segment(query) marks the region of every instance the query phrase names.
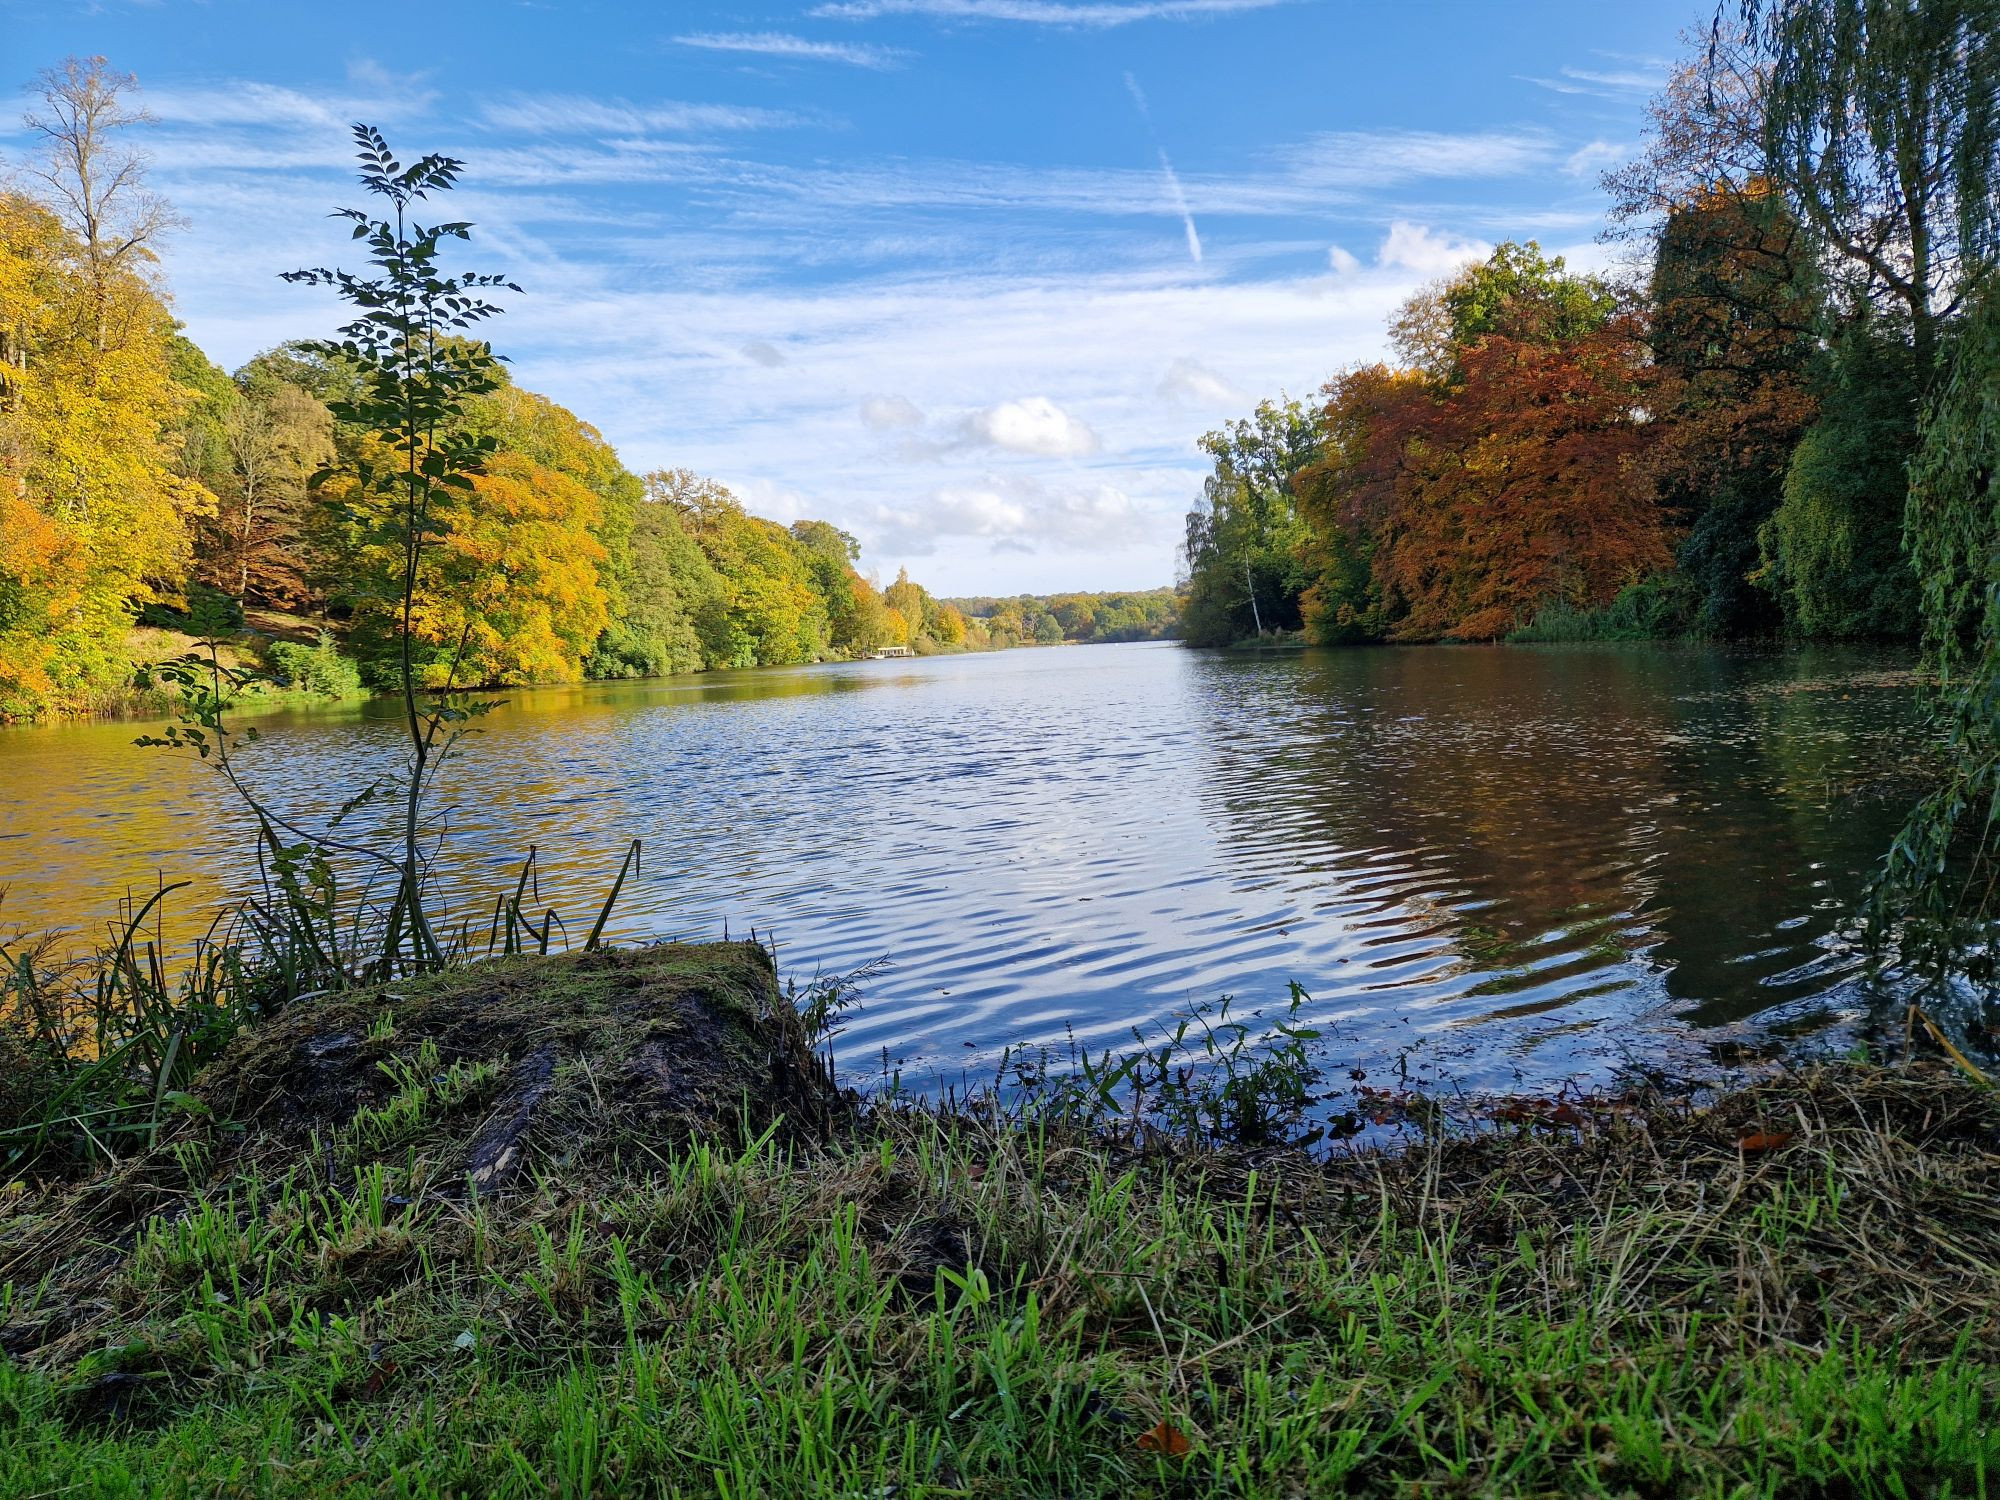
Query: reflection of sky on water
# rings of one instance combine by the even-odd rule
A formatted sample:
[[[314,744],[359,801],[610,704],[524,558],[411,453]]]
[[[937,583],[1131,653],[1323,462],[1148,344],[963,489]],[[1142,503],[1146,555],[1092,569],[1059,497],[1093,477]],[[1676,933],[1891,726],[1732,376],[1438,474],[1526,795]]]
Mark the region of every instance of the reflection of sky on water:
[[[1146,646],[1065,649],[517,692],[461,746],[449,775],[453,869],[483,895],[460,914],[485,913],[531,843],[539,849],[546,902],[585,928],[633,836],[647,851],[614,923],[621,937],[773,933],[784,968],[803,975],[890,958],[839,1044],[864,1075],[885,1048],[912,1081],[984,1067],[1005,1044],[1116,1046],[1171,1012],[1227,992],[1249,1007],[1278,1002],[1297,979],[1341,1058],[1366,1062],[1415,1044],[1473,1085],[1539,1084],[1627,1056],[1658,1060],[1761,1016],[1806,1028],[1854,1014],[1867,1001],[1835,926],[1900,817],[1902,787],[1866,789],[1914,723],[1912,694],[1874,658],[1695,651],[1414,647],[1247,659]],[[206,768],[130,747],[134,727],[93,725],[0,734],[0,917],[30,927],[104,911],[119,888],[196,875],[207,900],[248,879],[240,822]],[[374,706],[268,720],[245,765],[279,804],[333,807],[394,755],[396,724]]]

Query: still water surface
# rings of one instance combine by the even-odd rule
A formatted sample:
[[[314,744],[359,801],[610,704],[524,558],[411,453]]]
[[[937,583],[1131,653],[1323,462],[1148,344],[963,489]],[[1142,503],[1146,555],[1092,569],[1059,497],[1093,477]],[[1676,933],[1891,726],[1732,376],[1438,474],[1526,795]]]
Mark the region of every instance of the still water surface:
[[[1193,1004],[1227,994],[1275,1013],[1295,979],[1340,1061],[1375,1065],[1406,1047],[1471,1087],[1536,1087],[1632,1059],[1669,1064],[1805,1033],[1837,1040],[1877,1002],[1837,927],[1902,814],[1907,788],[1880,776],[1911,743],[1915,697],[1897,661],[1854,655],[1597,648],[1391,648],[1253,658],[1143,644],[868,663],[518,692],[463,745],[449,775],[458,872],[498,891],[531,843],[541,850],[546,901],[586,928],[629,838],[645,840],[645,864],[618,908],[621,937],[773,934],[783,968],[802,977],[888,959],[838,1043],[846,1066],[866,1079],[886,1057],[912,1083],[981,1075],[1008,1044],[1114,1046]],[[134,725],[0,731],[0,920],[34,929],[104,915],[121,889],[192,877],[178,925],[247,880],[242,823],[207,767],[131,747]],[[399,731],[384,704],[267,719],[245,759],[253,780],[289,808],[331,808],[395,754]]]

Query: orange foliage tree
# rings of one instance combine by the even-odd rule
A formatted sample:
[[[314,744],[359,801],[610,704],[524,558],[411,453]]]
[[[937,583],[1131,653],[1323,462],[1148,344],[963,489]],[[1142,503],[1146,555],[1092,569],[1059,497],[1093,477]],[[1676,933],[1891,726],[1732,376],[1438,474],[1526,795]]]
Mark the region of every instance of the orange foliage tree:
[[[1372,573],[1382,598],[1396,620],[1390,634],[1403,639],[1493,639],[1530,622],[1539,609],[1554,602],[1587,609],[1607,605],[1622,587],[1669,564],[1670,534],[1663,514],[1633,482],[1633,467],[1652,435],[1643,417],[1642,353],[1630,321],[1616,318],[1588,335],[1556,343],[1491,335],[1460,353],[1463,381],[1427,407],[1402,402],[1387,439],[1404,436],[1393,506],[1375,548]]]

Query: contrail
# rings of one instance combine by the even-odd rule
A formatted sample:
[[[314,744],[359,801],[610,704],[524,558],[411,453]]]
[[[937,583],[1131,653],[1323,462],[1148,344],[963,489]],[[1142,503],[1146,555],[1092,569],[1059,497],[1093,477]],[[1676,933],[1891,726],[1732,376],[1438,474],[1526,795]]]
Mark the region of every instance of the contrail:
[[[1154,127],[1146,95],[1134,75],[1128,71],[1124,74],[1124,82],[1153,140],[1173,204],[1181,218],[1190,255],[1195,264],[1202,263],[1203,253],[1201,241],[1182,185]]]

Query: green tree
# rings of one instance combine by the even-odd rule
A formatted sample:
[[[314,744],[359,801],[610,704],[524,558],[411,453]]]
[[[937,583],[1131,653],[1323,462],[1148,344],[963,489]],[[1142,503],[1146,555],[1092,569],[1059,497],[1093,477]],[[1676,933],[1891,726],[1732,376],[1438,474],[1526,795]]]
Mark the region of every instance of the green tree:
[[[1182,551],[1186,577],[1182,622],[1189,645],[1220,645],[1269,630],[1295,630],[1301,626],[1300,600],[1309,579],[1299,557],[1305,534],[1294,496],[1294,477],[1320,457],[1323,441],[1315,415],[1293,399],[1262,402],[1253,415],[1205,435],[1200,444],[1214,464],[1200,504],[1187,515]]]
[[[446,272],[440,261],[447,240],[469,240],[471,226],[462,222],[418,223],[413,214],[428,198],[455,188],[464,163],[436,153],[402,166],[376,129],[363,125],[354,127],[362,186],[387,205],[384,218],[360,209],[338,210],[364,251],[373,276],[321,268],[286,273],[287,281],[331,289],[358,312],[334,340],[306,346],[328,361],[339,360],[356,372],[359,390],[333,407],[336,416],[373,436],[349,458],[357,494],[387,499],[365,517],[377,543],[396,558],[395,644],[409,756],[401,779],[401,856],[361,849],[396,872],[396,892],[386,919],[378,968],[388,971],[439,967],[447,954],[429,919],[424,800],[430,768],[448,742],[440,737],[466,716],[463,707],[420,699],[417,614],[438,533],[441,499],[470,493],[496,445],[493,437],[466,430],[470,404],[502,384],[490,345],[464,334],[501,311],[485,294],[496,287],[517,288],[498,274]],[[449,691],[458,681],[456,658],[446,663],[439,685]]]
[[[1909,329],[1919,387],[1927,391],[1938,375],[1944,327],[1985,282],[2000,235],[2000,195],[1994,192],[1995,155],[2000,149],[2000,8],[1991,0],[1752,0],[1745,8],[1769,55],[1762,114],[1769,173],[1785,187],[1852,309],[1869,304],[1898,314]]]
[[[1784,478],[1783,499],[1761,533],[1768,580],[1783,601],[1788,622],[1803,635],[1825,638],[1911,637],[1916,633],[1917,581],[1901,548],[1909,456],[1915,444],[1919,401],[1914,351],[1904,337],[1860,324],[1844,332],[1819,381],[1819,415],[1793,453]]]
[[[1569,342],[1599,330],[1616,310],[1617,298],[1603,277],[1568,272],[1563,256],[1545,257],[1536,241],[1502,243],[1485,259],[1418,293],[1399,312],[1391,327],[1393,341],[1406,363],[1437,380],[1451,382],[1462,376],[1462,354],[1490,335],[1548,343]]]
[[[591,675],[608,677],[649,676],[698,671],[730,664],[732,649],[727,590],[701,546],[688,531],[673,498],[678,492],[668,474],[653,474],[645,482],[645,496],[636,509],[629,530],[620,615],[609,625],[591,661]]]
[[[792,524],[790,532],[803,551],[804,558],[827,615],[830,646],[840,653],[865,655],[880,647],[884,623],[879,599],[871,609],[869,598],[875,591],[854,571],[860,545],[853,536],[821,520],[802,520]]]
[[[749,515],[726,487],[681,469],[649,476],[649,482],[664,503],[671,504],[722,582],[725,604],[724,650],[717,664],[742,667],[810,662],[824,658],[830,647],[827,607],[814,585],[814,574],[805,549],[782,525]]]

